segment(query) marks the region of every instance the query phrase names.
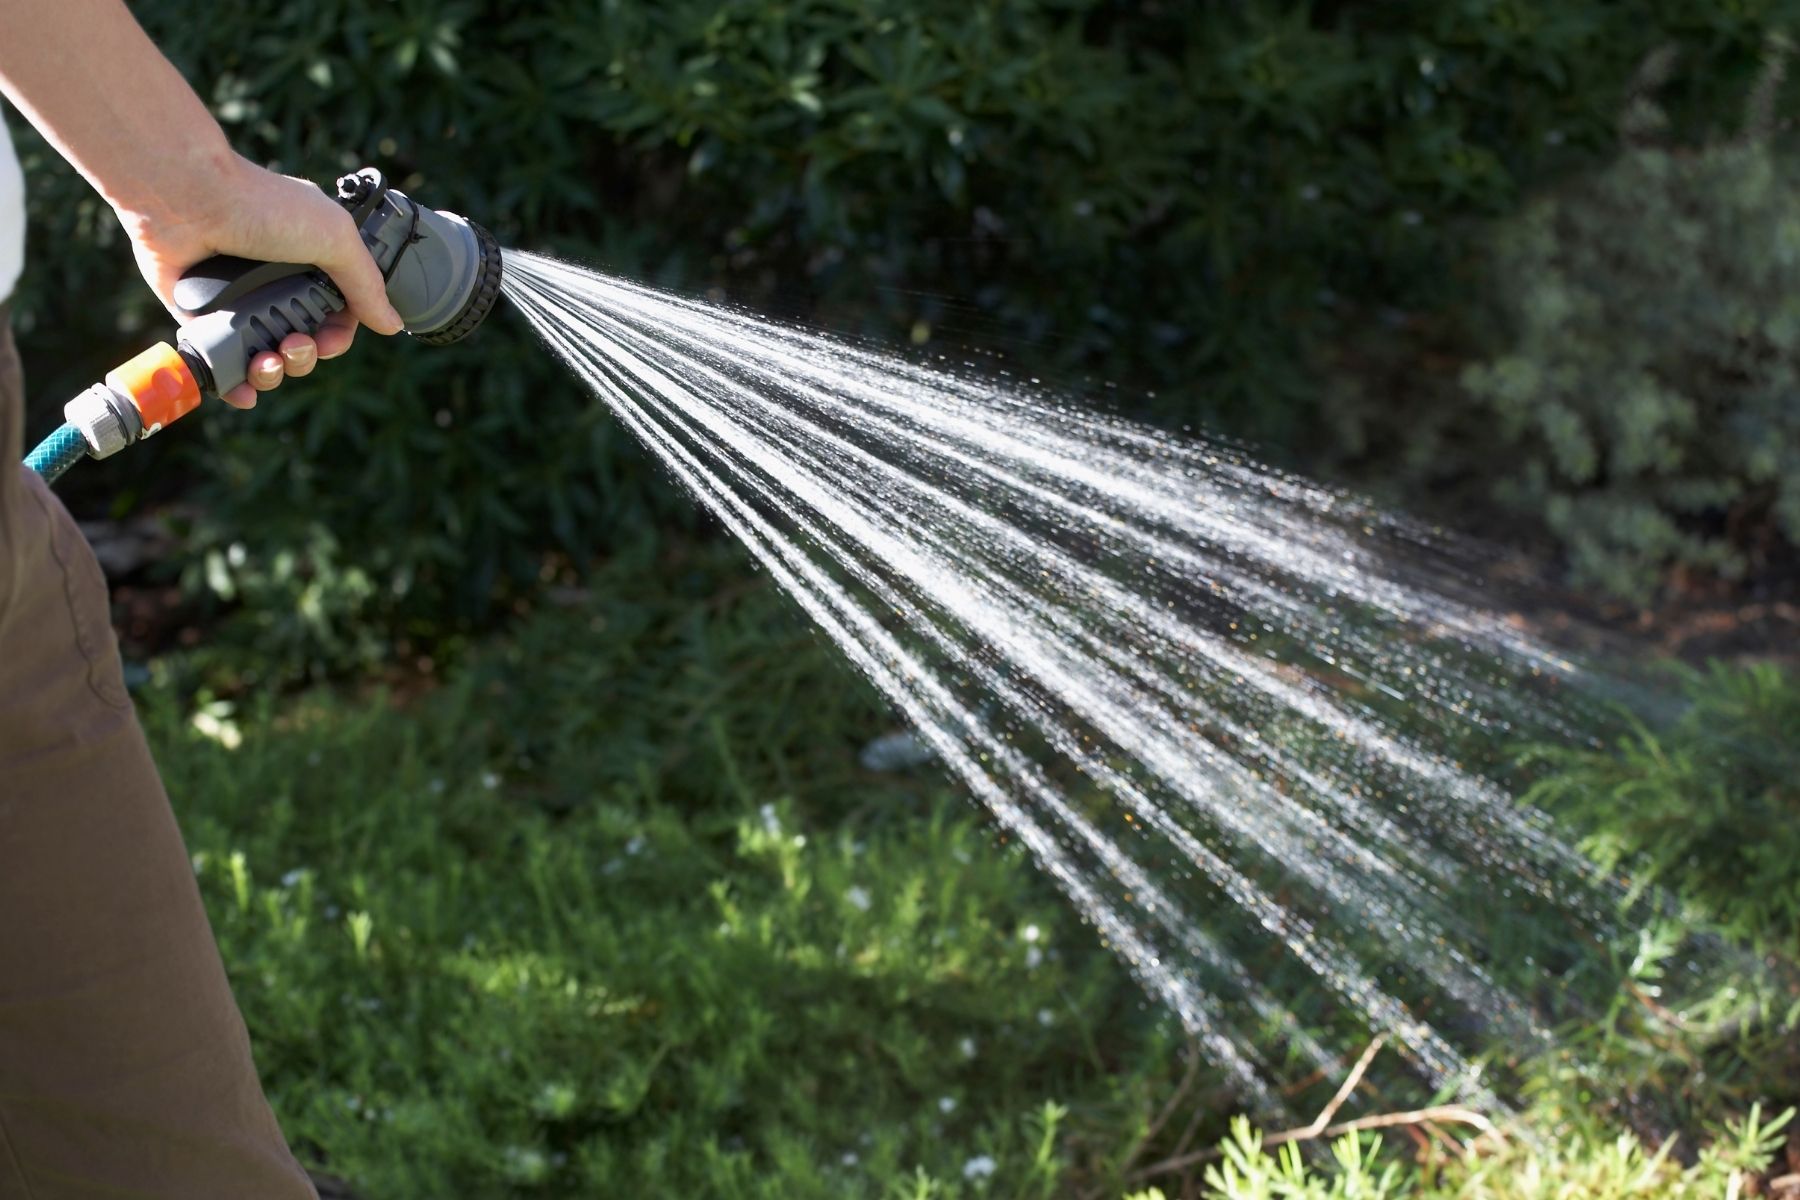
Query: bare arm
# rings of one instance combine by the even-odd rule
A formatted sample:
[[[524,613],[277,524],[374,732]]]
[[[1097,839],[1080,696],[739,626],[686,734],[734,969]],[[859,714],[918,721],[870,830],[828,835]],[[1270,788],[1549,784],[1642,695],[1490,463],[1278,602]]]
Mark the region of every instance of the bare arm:
[[[276,261],[308,262],[323,268],[344,293],[350,308],[312,337],[291,335],[276,354],[261,355],[251,364],[250,381],[225,398],[243,408],[254,404],[255,392],[278,385],[284,375],[308,374],[318,357],[332,358],[348,349],[358,320],[383,333],[399,332],[402,323],[386,300],[383,281],[344,210],[312,184],[271,173],[238,156],[202,102],[142,30],[121,0],[0,0],[0,89],[114,209],[128,235],[143,276],[173,313],[172,288],[181,271],[213,252]]]

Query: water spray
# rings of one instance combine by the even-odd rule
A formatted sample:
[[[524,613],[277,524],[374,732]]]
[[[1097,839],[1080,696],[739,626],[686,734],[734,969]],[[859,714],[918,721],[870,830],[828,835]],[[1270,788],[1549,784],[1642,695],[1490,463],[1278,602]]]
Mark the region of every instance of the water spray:
[[[324,273],[312,265],[263,262],[219,254],[188,268],[174,288],[173,301],[191,319],[173,345],[162,341],[125,362],[64,406],[65,423],[28,455],[25,463],[51,483],[84,456],[101,460],[157,432],[198,407],[206,396],[217,397],[245,381],[250,363],[257,353],[276,351],[287,334],[316,332],[330,314],[345,308],[344,296]],[[378,169],[366,168],[337,180],[337,199],[355,218],[363,240],[386,280],[386,294],[412,337],[431,345],[447,345],[468,336],[489,314],[501,292],[502,255],[490,233],[462,216],[428,208],[389,185]]]

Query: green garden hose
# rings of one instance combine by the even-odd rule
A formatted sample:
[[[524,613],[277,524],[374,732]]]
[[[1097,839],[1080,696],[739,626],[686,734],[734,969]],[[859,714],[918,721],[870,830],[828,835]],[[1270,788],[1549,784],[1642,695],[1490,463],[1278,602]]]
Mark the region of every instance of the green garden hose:
[[[73,423],[65,422],[31,452],[24,461],[26,467],[36,472],[48,483],[53,483],[73,465],[89,454],[89,445],[79,429]]]

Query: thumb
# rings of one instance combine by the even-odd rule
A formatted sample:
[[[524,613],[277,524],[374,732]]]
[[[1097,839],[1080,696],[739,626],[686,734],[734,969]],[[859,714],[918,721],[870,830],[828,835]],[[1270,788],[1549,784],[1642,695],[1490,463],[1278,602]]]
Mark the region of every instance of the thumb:
[[[359,234],[353,218],[341,209],[336,209],[332,236],[327,243],[327,254],[316,261],[343,294],[349,311],[360,323],[383,335],[399,334],[404,328],[402,319],[387,298],[385,280]]]

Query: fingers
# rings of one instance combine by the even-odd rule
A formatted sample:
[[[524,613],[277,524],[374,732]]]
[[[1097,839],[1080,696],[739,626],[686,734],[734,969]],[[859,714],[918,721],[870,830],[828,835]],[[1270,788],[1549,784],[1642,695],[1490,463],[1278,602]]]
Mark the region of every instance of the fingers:
[[[291,378],[303,377],[311,373],[318,360],[318,348],[314,338],[303,334],[295,333],[284,338],[278,348],[282,371],[285,376]]]
[[[253,356],[248,366],[246,380],[223,395],[222,399],[233,406],[245,410],[256,407],[257,393],[270,390],[280,385],[285,375],[285,358],[279,353],[261,352]]]
[[[346,311],[329,315],[314,337],[317,347],[317,359],[322,360],[333,359],[345,353],[350,349],[358,324],[357,319]]]
[[[379,334],[390,335],[403,331],[403,322],[387,298],[385,281],[359,234],[353,218],[333,202],[326,201],[332,206],[327,254],[319,258],[317,265],[324,269],[345,297],[349,313]]]
[[[245,382],[229,390],[222,398],[227,404],[246,410],[255,407],[258,393],[276,388],[287,378],[300,378],[311,373],[321,357],[336,357],[322,354],[314,338],[301,333],[291,333],[279,343],[278,352],[262,352],[253,356],[248,366]],[[342,325],[332,331],[341,346],[335,353],[342,353],[348,346],[348,338],[354,327],[353,322],[347,330]]]

